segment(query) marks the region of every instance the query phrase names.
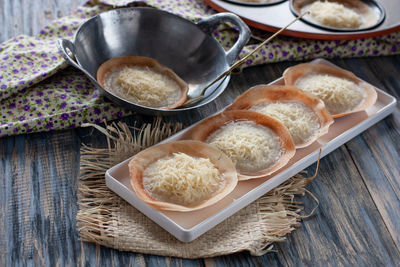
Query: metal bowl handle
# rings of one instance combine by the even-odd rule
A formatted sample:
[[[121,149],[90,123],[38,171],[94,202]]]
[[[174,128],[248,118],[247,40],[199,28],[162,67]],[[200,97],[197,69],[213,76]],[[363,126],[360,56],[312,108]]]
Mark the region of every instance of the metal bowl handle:
[[[88,72],[83,68],[82,68],[78,62],[77,62],[68,54],[67,49],[69,49],[73,56],[74,54],[75,56],[75,46],[71,41],[64,39],[59,39],[57,42],[57,46],[64,59],[69,63],[83,72],[92,80],[97,84],[98,84],[95,78]]]
[[[227,61],[231,66],[235,62],[240,52],[250,39],[250,30],[248,26],[236,15],[231,13],[219,13],[206,18],[201,21],[197,23],[197,26],[204,32],[211,35],[216,28],[223,23],[227,22],[231,22],[233,24],[238,27],[239,32],[239,36],[237,40],[233,46],[229,50],[225,52],[226,54]]]

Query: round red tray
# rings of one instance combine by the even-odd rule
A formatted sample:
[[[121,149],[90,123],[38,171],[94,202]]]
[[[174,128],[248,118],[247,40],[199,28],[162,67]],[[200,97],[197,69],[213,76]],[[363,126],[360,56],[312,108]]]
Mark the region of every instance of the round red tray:
[[[380,0],[379,2],[383,7],[386,13],[386,16],[383,22],[375,28],[363,31],[351,32],[340,32],[330,31],[314,27],[301,21],[295,23],[282,33],[283,35],[306,38],[330,40],[347,40],[374,37],[391,33],[400,30],[400,0]],[[275,32],[290,23],[295,17],[289,7],[289,0],[275,5],[265,6],[249,6],[237,4],[222,0],[205,0],[206,3],[214,9],[220,12],[231,12],[238,15],[249,25],[266,31]]]

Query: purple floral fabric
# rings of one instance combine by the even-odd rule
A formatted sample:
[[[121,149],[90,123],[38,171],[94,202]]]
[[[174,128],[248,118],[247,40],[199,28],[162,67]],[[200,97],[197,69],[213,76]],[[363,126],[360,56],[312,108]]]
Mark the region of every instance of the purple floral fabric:
[[[71,67],[63,60],[56,47],[56,39],[61,38],[73,39],[74,34],[80,25],[89,18],[100,13],[117,7],[146,5],[165,10],[193,21],[198,21],[207,16],[216,13],[201,0],[158,0],[136,1],[110,1],[92,1],[78,9],[71,15],[54,21],[34,37],[23,35],[19,36],[0,44],[0,136],[5,136],[33,132],[48,131],[54,129],[65,129],[77,127],[87,122],[99,123],[104,120],[116,119],[131,114],[131,112],[115,105],[99,95],[98,91],[83,74]],[[400,31],[386,36],[367,39],[347,41],[327,41],[311,40],[279,36],[247,60],[243,67],[287,60],[307,60],[319,57],[327,58],[375,56],[396,54],[400,53]],[[228,25],[222,25],[215,33],[215,38],[227,49],[232,46],[237,37],[237,32]],[[256,43],[245,46],[239,57],[243,57],[256,47]],[[253,37],[262,39],[266,37],[266,32],[254,30]]]
[[[25,133],[47,131],[54,129],[74,128],[86,122],[100,123],[104,120],[108,120],[120,118],[130,112],[114,105],[102,97],[99,97],[98,92],[93,86],[90,81],[77,70],[73,68],[68,68],[63,71],[49,78],[46,82],[42,82],[27,89],[23,89],[18,93],[12,94],[11,97],[2,100],[0,114],[1,127],[0,128],[0,134],[3,136],[20,133]]]

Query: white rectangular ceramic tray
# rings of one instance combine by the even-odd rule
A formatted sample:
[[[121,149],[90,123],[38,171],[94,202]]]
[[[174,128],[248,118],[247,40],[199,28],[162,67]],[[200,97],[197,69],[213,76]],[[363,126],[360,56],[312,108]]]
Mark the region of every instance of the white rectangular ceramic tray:
[[[301,171],[317,161],[320,147],[322,151],[321,157],[326,155],[387,116],[394,111],[396,104],[396,99],[390,95],[376,88],[378,96],[376,103],[364,112],[355,113],[351,115],[335,119],[335,121],[331,126],[328,133],[306,148],[298,149],[295,155],[287,165],[277,172],[264,178],[250,180],[244,181],[240,181],[234,191],[217,203],[211,206],[200,210],[189,212],[183,212],[161,211],[155,209],[142,202],[135,194],[130,184],[130,180],[128,168],[128,162],[133,158],[130,158],[116,165],[108,170],[105,175],[107,186],[113,191],[119,195],[129,203],[178,239],[184,242],[189,242],[195,239],[227,218]],[[178,140],[187,129],[186,129],[162,142]],[[331,64],[328,61],[320,59],[312,62]],[[281,78],[270,84],[283,84],[283,79]]]

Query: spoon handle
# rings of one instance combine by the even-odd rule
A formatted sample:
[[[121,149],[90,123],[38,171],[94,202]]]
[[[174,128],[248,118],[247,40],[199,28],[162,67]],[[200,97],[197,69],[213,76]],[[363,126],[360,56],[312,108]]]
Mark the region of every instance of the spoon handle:
[[[244,57],[241,59],[235,62],[229,69],[225,71],[221,74],[215,79],[206,86],[202,91],[200,95],[194,98],[188,100],[183,104],[186,105],[192,103],[204,97],[206,90],[218,81],[224,77],[232,72],[232,71],[243,63],[251,56],[256,52],[260,50],[264,45],[273,39],[283,31],[285,30],[294,23],[300,19],[305,15],[309,13],[309,11],[307,11],[300,15],[284,27],[279,30],[267,39],[260,43],[257,47]]]

